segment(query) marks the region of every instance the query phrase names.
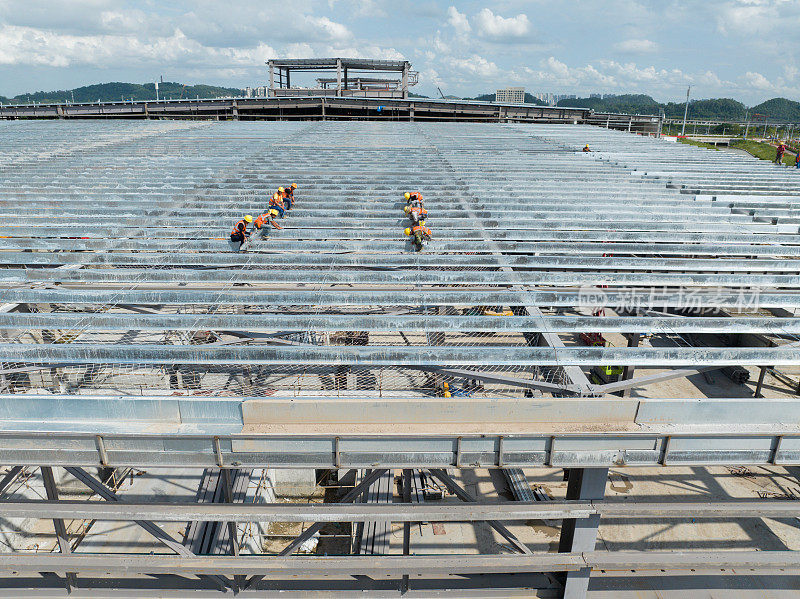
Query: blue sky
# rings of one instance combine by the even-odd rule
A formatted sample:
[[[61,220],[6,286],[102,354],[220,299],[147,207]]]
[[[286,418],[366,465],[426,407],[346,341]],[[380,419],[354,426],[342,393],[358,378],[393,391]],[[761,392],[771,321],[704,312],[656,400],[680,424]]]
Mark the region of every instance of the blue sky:
[[[193,1],[181,2],[102,0],[0,0],[0,95],[12,96],[27,91],[58,89],[109,81],[153,82],[162,74],[165,80],[235,86],[263,85],[266,80],[265,60],[271,57],[317,57],[330,56],[409,59],[421,77],[416,92],[434,96],[438,85],[446,94],[473,95],[508,85],[523,86],[529,91],[564,93],[647,93],[660,100],[680,100],[688,84],[693,86],[692,97],[735,97],[751,105],[778,95],[800,100],[800,0],[649,1],[645,0],[517,0],[453,2],[398,0]]]

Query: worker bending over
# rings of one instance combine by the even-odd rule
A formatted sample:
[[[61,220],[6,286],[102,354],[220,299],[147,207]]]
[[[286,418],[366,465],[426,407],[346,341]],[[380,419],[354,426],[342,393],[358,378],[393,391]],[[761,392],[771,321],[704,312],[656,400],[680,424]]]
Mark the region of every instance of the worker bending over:
[[[293,183],[288,186],[279,188],[279,192],[282,196],[286,210],[291,210],[293,206],[294,201],[293,192],[297,187],[297,183]]]
[[[283,199],[280,194],[277,192],[273,194],[273,195],[269,203],[269,209],[274,209],[278,211],[280,218],[283,218],[285,210]]]
[[[591,151],[588,144],[586,144],[583,149],[582,151],[585,152],[591,152]]]
[[[423,200],[423,195],[419,192],[406,192],[404,195],[407,204],[410,205],[417,203],[422,206]]]
[[[413,243],[417,251],[421,251],[422,247],[426,245],[432,236],[431,230],[428,227],[424,226],[424,220],[418,223],[409,228],[406,228],[404,232],[406,236],[410,236]]]
[[[231,242],[240,242],[239,250],[251,234],[247,230],[247,224],[252,223],[254,218],[250,215],[245,215],[234,227],[230,236]]]
[[[283,229],[276,221],[279,212],[275,209],[270,209],[268,212],[258,216],[253,222],[255,229],[252,238],[261,237],[267,237],[269,234],[269,228],[270,224],[274,228],[279,229]]]
[[[428,215],[428,212],[421,204],[417,203],[413,205],[408,205],[404,207],[404,211],[412,222],[414,225],[426,219]]]

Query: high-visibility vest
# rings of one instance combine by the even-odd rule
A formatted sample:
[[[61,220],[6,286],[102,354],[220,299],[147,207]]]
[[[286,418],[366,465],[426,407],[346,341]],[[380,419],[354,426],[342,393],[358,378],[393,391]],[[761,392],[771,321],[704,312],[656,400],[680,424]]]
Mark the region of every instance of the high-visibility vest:
[[[231,234],[231,235],[235,235],[244,234],[246,230],[247,223],[242,218],[235,226]]]
[[[421,233],[430,236],[431,234],[431,230],[427,227],[426,227],[419,225],[415,225],[412,229],[412,234]]]
[[[262,214],[257,217],[254,221],[254,225],[258,228],[260,229],[269,219],[269,214]]]

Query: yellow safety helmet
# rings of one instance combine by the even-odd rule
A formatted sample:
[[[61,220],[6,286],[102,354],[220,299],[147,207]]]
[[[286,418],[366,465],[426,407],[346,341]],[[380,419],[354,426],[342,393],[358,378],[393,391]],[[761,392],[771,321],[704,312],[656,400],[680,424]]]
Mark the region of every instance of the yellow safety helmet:
[[[409,213],[411,209],[408,205],[404,207],[404,211],[405,213]]]
[[[406,236],[410,236],[411,234],[411,230],[410,228],[406,228],[404,231],[404,233]]]
[[[278,190],[279,193],[284,193],[285,191],[286,190],[282,187],[279,187]]]
[[[296,189],[297,188],[297,184],[296,183],[292,183],[290,187],[293,189]]]
[[[274,217],[277,217],[279,213],[277,209],[270,209],[269,214]]]
[[[423,226],[425,225],[425,221],[424,220],[420,220],[419,223],[422,227]]]
[[[449,391],[445,391],[444,393],[444,397],[447,398],[451,398],[451,393]]]
[[[244,218],[245,221],[249,223],[250,223],[253,221],[253,217],[250,215],[245,215]]]
[[[407,192],[404,194],[404,198],[407,200],[411,199],[409,198],[411,197],[409,192]]]
[[[444,382],[443,384],[443,388],[446,390],[450,389],[449,388],[449,384],[448,382]]]

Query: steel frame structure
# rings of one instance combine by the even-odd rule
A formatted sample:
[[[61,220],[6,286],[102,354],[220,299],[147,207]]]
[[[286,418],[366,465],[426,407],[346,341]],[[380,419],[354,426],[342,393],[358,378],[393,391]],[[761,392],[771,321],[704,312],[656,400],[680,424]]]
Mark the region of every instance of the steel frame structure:
[[[10,468],[0,480],[0,517],[51,520],[60,554],[0,553],[0,574],[54,572],[64,577],[0,578],[0,585],[55,593],[101,585],[138,585],[143,592],[260,593],[296,589],[288,578],[305,575],[310,589],[408,594],[424,588],[479,593],[462,575],[519,571],[518,587],[548,584],[569,598],[586,596],[592,569],[675,569],[686,566],[798,568],[795,552],[603,552],[594,550],[600,518],[795,517],[793,502],[653,503],[616,504],[602,501],[609,467],[800,464],[800,408],[791,390],[761,399],[766,366],[800,366],[800,222],[796,215],[800,183],[766,164],[597,127],[499,124],[273,123],[67,123],[64,131],[39,122],[0,122],[8,168],[0,185],[0,362],[0,461]],[[326,522],[487,522],[507,543],[509,555],[417,555],[405,531],[402,555],[303,557],[291,555]],[[231,470],[268,468],[370,471],[338,504],[232,504]],[[88,468],[220,469],[225,503],[132,503],[88,472]],[[236,538],[235,522],[310,522],[310,526],[276,555],[197,555],[154,522],[223,521]],[[477,501],[450,471],[541,466],[568,470],[567,499],[548,503]],[[109,556],[72,548],[67,520],[133,521],[175,554]],[[246,212],[259,213],[270,190],[291,180],[300,183],[297,205],[277,231],[245,252],[231,252],[224,229]],[[629,397],[669,381],[730,366],[760,369],[759,384],[739,397]],[[436,233],[426,252],[413,254],[403,238],[402,192],[420,187]],[[561,520],[559,554],[536,554],[502,522],[544,518]],[[412,504],[408,490],[413,471],[425,470],[463,503],[440,505]],[[355,503],[380,476],[402,469],[402,503]],[[47,501],[2,500],[12,480],[40,467]],[[106,501],[75,501],[61,498],[53,470],[64,471]],[[615,334],[617,347],[578,346],[580,333]],[[624,369],[619,381],[590,380],[593,367],[611,364]],[[513,591],[511,582],[492,579],[497,594]],[[444,381],[464,395],[444,398]],[[362,198],[356,222],[349,194]],[[167,574],[156,583],[141,575]]]

